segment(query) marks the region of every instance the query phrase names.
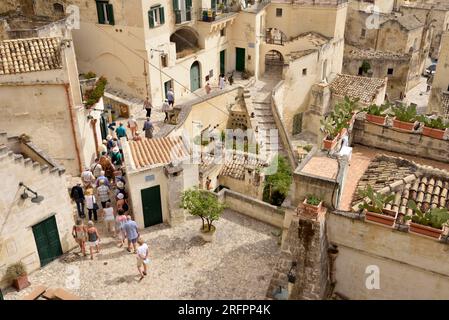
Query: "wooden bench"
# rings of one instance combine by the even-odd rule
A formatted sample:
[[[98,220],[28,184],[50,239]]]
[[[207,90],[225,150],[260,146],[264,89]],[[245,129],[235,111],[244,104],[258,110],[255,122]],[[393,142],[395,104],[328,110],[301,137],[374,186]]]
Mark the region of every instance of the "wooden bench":
[[[39,285],[31,292],[26,296],[22,299],[25,300],[36,300],[42,295],[46,292],[47,288],[46,286],[40,285]]]

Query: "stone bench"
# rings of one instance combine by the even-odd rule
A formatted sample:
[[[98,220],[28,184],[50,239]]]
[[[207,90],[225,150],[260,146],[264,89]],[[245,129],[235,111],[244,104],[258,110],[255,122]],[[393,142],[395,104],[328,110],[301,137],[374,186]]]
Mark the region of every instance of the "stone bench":
[[[37,287],[31,292],[26,296],[22,299],[25,300],[36,300],[42,295],[46,292],[47,288],[46,286],[41,285]]]

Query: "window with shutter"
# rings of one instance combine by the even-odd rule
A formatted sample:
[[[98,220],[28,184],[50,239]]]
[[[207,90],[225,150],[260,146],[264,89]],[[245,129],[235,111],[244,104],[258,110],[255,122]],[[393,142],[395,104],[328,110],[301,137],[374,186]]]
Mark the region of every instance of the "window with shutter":
[[[153,10],[149,10],[148,12],[149,22],[149,26],[150,28],[154,28],[154,14]]]
[[[101,24],[105,24],[105,16],[104,5],[105,3],[100,1],[96,1],[97,14],[98,18],[98,23]]]
[[[165,8],[161,7],[159,9],[160,23],[161,25],[165,23],[165,20],[164,9]]]
[[[106,5],[107,11],[107,15],[108,21],[110,25],[115,25],[114,15],[113,10],[113,6],[112,4],[108,4]]]
[[[212,9],[216,9],[217,0],[211,0],[211,7]]]

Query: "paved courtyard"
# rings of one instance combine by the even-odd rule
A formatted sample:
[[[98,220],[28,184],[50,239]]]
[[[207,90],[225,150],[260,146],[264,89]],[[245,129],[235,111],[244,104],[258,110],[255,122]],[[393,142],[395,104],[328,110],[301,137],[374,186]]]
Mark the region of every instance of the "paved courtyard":
[[[136,266],[136,256],[122,248],[118,248],[113,237],[102,237],[101,252],[95,255],[93,260],[81,256],[77,248],[30,275],[32,286],[18,293],[11,289],[6,290],[4,299],[20,299],[38,285],[44,285],[50,287],[63,287],[85,299],[260,299],[264,299],[274,266],[279,256],[280,249],[278,244],[277,229],[235,212],[226,209],[220,220],[215,223],[217,227],[216,240],[212,243],[205,243],[199,235],[200,219],[189,216],[182,225],[171,227],[163,224],[148,228],[141,232],[142,237],[146,240],[150,248],[150,262],[148,275],[140,282]],[[77,284],[79,278],[79,288],[74,288]]]

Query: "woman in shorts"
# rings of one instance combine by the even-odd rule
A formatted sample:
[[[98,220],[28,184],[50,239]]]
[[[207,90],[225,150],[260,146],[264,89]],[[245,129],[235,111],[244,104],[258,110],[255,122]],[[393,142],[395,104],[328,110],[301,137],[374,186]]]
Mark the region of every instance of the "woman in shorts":
[[[77,219],[76,223],[73,227],[72,232],[72,234],[75,240],[79,245],[83,256],[86,256],[85,247],[86,237],[87,233],[87,229],[85,225],[83,224],[83,220],[81,219]]]
[[[119,247],[121,247],[124,245],[126,237],[126,233],[124,228],[125,222],[126,224],[127,219],[126,215],[125,215],[123,210],[119,209],[117,212],[116,223],[116,227],[115,229],[117,234],[120,241],[120,243]]]
[[[104,222],[108,232],[111,233],[112,233],[113,236],[116,236],[114,224],[115,224],[114,210],[109,201],[108,203],[107,201],[106,206],[103,210],[104,214]]]
[[[96,252],[99,253],[99,244],[100,238],[97,230],[94,226],[93,220],[92,222],[91,219],[88,223],[87,234],[88,245],[90,249],[91,260],[93,260],[93,250],[94,246],[96,248]]]

